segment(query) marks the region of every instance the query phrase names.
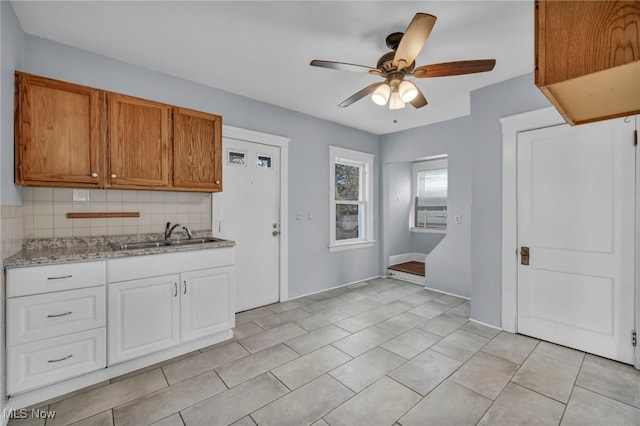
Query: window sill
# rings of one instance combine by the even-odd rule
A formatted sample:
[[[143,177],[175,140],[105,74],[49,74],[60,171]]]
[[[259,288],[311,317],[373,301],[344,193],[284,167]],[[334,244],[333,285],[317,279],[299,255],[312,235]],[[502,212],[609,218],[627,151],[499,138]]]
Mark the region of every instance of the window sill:
[[[362,241],[350,243],[347,243],[332,245],[329,246],[329,252],[337,252],[356,249],[369,248],[374,246],[375,240],[370,240],[366,241]]]
[[[413,227],[415,228],[411,228],[411,232],[418,233],[429,233],[440,234],[444,234],[448,233],[446,228],[442,229],[436,228],[419,228]]]

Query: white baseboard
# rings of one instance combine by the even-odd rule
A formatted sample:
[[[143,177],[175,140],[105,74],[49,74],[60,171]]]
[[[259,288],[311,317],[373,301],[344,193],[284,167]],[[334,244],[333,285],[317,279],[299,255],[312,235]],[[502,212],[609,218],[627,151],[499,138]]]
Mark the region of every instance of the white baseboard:
[[[394,265],[402,263],[411,262],[409,261],[425,262],[426,254],[412,252],[414,253],[406,253],[397,255],[389,256],[389,265]]]
[[[424,286],[425,282],[424,281],[424,277],[412,274],[405,273],[400,271],[390,270],[388,272],[388,277],[408,282],[419,285]]]
[[[428,287],[428,285],[425,285],[425,289],[433,291],[444,294],[445,295],[450,295],[459,298],[467,300],[471,300],[470,299],[469,297],[462,296],[458,294],[447,292],[440,289],[432,288],[433,287]]]
[[[503,331],[503,329],[499,327],[486,323],[473,319],[474,318],[469,318],[469,321],[482,325],[488,327],[498,330]]]
[[[374,276],[343,284],[328,288],[298,296],[283,300],[281,302],[292,300],[312,295],[321,293],[327,291],[344,287],[363,282],[364,281],[370,280],[383,277],[380,275],[376,275],[378,276]]]

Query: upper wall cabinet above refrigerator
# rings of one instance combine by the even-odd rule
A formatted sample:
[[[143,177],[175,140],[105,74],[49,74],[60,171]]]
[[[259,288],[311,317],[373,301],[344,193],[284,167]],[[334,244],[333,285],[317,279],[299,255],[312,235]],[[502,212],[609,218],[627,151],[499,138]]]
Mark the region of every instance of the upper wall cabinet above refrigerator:
[[[537,0],[535,14],[535,83],[570,124],[580,124],[640,113],[640,1],[567,1]]]
[[[200,112],[74,84],[16,72],[15,121],[15,183],[31,186],[109,188],[209,192],[222,191],[222,118],[217,115]]]

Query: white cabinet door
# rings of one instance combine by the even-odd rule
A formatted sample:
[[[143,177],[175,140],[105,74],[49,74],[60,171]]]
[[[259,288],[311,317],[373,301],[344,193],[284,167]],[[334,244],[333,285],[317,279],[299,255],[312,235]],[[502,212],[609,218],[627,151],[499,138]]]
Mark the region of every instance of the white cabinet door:
[[[110,365],[158,351],[179,344],[180,340],[180,303],[179,274],[108,284],[108,363]]]
[[[222,267],[183,273],[181,275],[181,338],[183,342],[199,338],[232,328],[235,324],[235,317],[233,308],[235,304],[234,283],[235,267]]]

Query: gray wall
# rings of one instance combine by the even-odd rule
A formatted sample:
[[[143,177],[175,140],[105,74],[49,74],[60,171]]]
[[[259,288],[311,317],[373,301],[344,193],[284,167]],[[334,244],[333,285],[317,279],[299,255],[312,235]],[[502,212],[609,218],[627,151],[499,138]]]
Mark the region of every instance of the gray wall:
[[[291,139],[289,153],[289,295],[293,297],[381,274],[382,270],[379,263],[381,242],[377,242],[374,247],[330,254],[328,250],[329,238],[329,211],[327,204],[329,195],[328,148],[330,144],[375,154],[374,194],[379,192],[380,146],[379,138],[371,134],[308,116],[303,114],[139,67],[33,36],[25,34],[23,71],[31,73],[222,115],[224,124],[288,137]],[[311,210],[314,214],[314,220],[295,221],[296,210]],[[377,213],[374,219],[374,229],[377,238],[379,227]],[[379,211],[379,199],[375,196],[374,211]]]
[[[14,70],[22,67],[23,44],[23,33],[10,1],[0,1],[0,9],[1,24],[0,29],[0,63],[1,67],[0,78],[0,190],[0,204],[18,206],[22,205],[21,187],[13,184],[14,174],[14,151],[13,136],[14,122],[13,118],[14,90]]]
[[[427,286],[468,297],[471,291],[470,262],[470,241],[471,167],[469,134],[471,134],[471,119],[469,116],[456,119],[382,136],[382,157],[385,163],[384,172],[390,173],[382,178],[386,181],[391,178],[397,181],[398,163],[414,162],[435,155],[448,154],[449,181],[448,206],[450,219],[446,237],[442,240],[442,235],[410,233],[408,246],[402,249],[402,244],[407,244],[406,238],[398,236],[393,227],[388,224],[386,218],[393,213],[387,205],[385,213],[385,222],[383,228],[385,248],[393,248],[401,253],[412,252],[430,253],[434,247],[444,252],[439,255],[437,264],[427,264],[427,270],[438,271],[431,282],[427,271]],[[453,215],[462,215],[463,224],[456,224],[452,222]],[[397,206],[393,211],[394,218],[403,212]],[[408,231],[408,220],[400,218],[402,224]],[[409,164],[408,178],[411,183],[411,169]]]
[[[384,248],[387,251],[386,262],[390,256],[411,252],[411,232],[409,228],[409,220],[411,201],[411,188],[412,178],[411,163],[407,162],[399,162],[395,163],[385,163],[383,166],[383,187],[386,191],[381,198],[384,204],[383,209],[383,214],[385,226],[384,233],[386,234]]]
[[[472,155],[473,178],[471,188],[472,197],[471,220],[471,273],[473,278],[471,312],[471,318],[497,326],[501,325],[501,266],[502,152],[502,136],[499,118],[550,106],[549,102],[534,85],[532,73],[512,79],[474,91],[471,96],[471,118],[473,131],[470,135],[470,151]]]

